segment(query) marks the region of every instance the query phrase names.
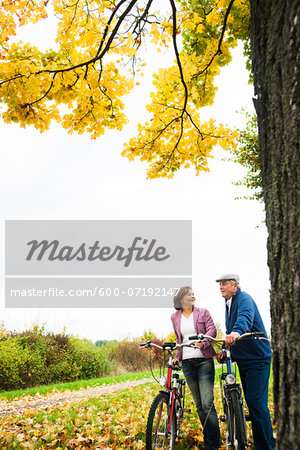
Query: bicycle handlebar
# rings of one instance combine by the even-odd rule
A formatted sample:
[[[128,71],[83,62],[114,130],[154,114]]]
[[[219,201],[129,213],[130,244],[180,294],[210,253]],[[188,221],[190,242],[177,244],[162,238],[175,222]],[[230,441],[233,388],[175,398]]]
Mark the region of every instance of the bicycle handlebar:
[[[151,341],[147,341],[146,343],[140,343],[140,348],[149,348],[151,343]]]
[[[149,340],[145,343],[140,343],[140,348],[148,348],[151,346],[157,347],[157,348],[165,350],[166,349],[171,349],[173,350],[178,345],[174,342],[169,342],[163,343],[163,345],[162,346],[155,343]]]
[[[216,342],[225,343],[225,339],[218,339],[212,337],[212,336],[201,334],[197,334],[199,335],[194,335],[189,337],[189,340],[196,340],[201,342],[202,341],[205,339],[208,339],[214,342]],[[248,332],[239,336],[236,340],[238,340],[242,339],[246,337],[253,337],[256,339],[261,340],[259,339],[264,339],[268,340],[265,336],[263,332]]]
[[[145,343],[140,343],[140,348],[147,348],[154,347],[158,348],[162,350],[171,350],[169,351],[177,350],[184,347],[193,347],[193,341],[189,344],[178,344],[174,342],[166,342],[162,344],[164,345],[159,345],[149,340]],[[209,339],[211,341],[218,343],[225,343],[225,339],[216,339],[211,336],[202,334],[197,335],[189,336],[189,340],[201,342],[205,339]],[[236,339],[239,340],[248,337],[253,337],[258,340],[264,339],[269,340],[265,337],[263,332],[249,332],[243,334]]]
[[[151,341],[147,341],[146,343],[140,343],[140,348],[145,348],[154,347],[158,348],[162,350],[171,350],[171,351],[180,349],[181,348],[187,346],[192,347],[193,345],[193,343],[187,344],[178,344],[174,342],[164,342],[162,346],[155,343]]]

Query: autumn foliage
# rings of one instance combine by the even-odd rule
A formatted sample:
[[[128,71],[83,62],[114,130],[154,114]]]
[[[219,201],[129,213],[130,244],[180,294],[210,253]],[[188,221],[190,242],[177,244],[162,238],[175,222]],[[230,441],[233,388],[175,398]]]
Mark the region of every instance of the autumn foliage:
[[[104,133],[106,129],[122,129],[127,121],[124,111],[124,98],[133,88],[136,83],[143,83],[139,75],[147,61],[147,46],[150,42],[159,51],[171,46],[175,57],[174,65],[155,73],[150,103],[147,107],[150,121],[139,125],[138,134],[125,145],[123,155],[131,159],[138,157],[149,164],[148,174],[150,178],[161,176],[171,177],[181,167],[193,166],[197,173],[208,170],[208,159],[214,146],[218,144],[225,149],[235,147],[238,134],[211,119],[202,120],[202,109],[213,104],[216,91],[214,81],[221,67],[229,63],[231,59],[230,52],[240,38],[248,44],[249,3],[242,0],[205,0],[198,2],[191,0],[169,0],[158,12],[152,0],[115,1],[77,0],[71,3],[66,0],[30,1],[0,1],[0,101],[2,105],[2,119],[7,123],[18,123],[23,127],[32,125],[42,132],[49,128],[52,121],[59,122],[70,133],[89,133],[92,138],[96,138]],[[33,24],[51,17],[57,29],[56,41],[52,48],[43,51],[33,44],[18,41],[18,28],[29,23]]]
[[[68,336],[64,334],[56,334],[44,331],[42,327],[35,326],[33,329],[18,333],[7,333],[2,336],[0,342],[0,390],[7,390],[78,379],[86,379],[100,377],[110,372],[112,365],[107,356],[104,349],[98,348],[90,341],[72,336]]]

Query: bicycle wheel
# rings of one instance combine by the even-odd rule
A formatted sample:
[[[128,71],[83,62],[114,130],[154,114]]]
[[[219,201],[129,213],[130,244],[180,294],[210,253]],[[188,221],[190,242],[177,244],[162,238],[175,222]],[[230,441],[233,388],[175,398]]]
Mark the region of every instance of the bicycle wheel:
[[[236,390],[232,390],[230,394],[231,396],[229,407],[231,427],[231,445],[237,450],[247,450],[247,441],[246,426],[243,406],[238,393]]]
[[[162,448],[172,450],[174,449],[176,437],[176,416],[175,411],[173,411],[171,425],[168,433],[169,423],[169,412],[170,414],[169,395],[166,393],[159,393],[154,399],[149,412],[146,433],[146,450],[149,450],[157,448]]]

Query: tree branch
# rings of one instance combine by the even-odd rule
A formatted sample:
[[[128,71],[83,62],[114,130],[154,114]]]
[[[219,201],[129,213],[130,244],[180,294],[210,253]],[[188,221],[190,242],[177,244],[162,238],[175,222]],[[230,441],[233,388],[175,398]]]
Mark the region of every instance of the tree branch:
[[[101,42],[98,49],[96,56],[98,56],[102,49],[102,47],[104,43],[109,30],[109,27],[112,22],[114,17],[116,14],[118,10],[126,0],[121,0],[119,4],[116,6],[109,19],[106,26],[102,37]]]
[[[206,72],[216,57],[222,53],[221,48],[226,29],[228,17],[232,6],[235,0],[231,0],[228,6],[225,14],[224,21],[221,34],[218,45],[218,49],[212,57],[210,61],[205,67],[205,68],[196,74],[192,76],[192,79],[196,79],[205,72]]]
[[[139,26],[142,21],[145,21],[151,6],[153,2],[153,0],[149,0],[144,11],[142,15],[138,20],[132,32],[133,33],[137,32],[136,31],[136,28],[139,28]],[[141,30],[139,29],[139,35]]]

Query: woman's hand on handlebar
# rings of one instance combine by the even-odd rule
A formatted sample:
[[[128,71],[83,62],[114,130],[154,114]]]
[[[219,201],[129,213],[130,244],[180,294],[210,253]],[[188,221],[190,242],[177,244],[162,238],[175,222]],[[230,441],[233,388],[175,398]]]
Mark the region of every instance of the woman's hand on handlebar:
[[[193,342],[193,347],[195,347],[200,348],[200,349],[204,347],[204,343],[202,342],[195,342],[194,344]]]
[[[176,358],[175,357],[172,361],[172,366],[173,370],[175,367],[175,365],[180,365],[180,363],[178,359]]]

